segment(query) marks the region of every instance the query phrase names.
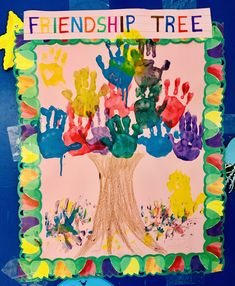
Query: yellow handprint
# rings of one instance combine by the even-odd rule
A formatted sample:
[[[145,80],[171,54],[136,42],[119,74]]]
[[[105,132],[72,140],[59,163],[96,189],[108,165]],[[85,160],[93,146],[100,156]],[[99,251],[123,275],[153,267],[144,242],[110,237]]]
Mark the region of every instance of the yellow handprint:
[[[43,54],[42,57],[43,62],[39,64],[39,68],[43,81],[46,86],[55,86],[59,84],[60,83],[65,83],[65,80],[63,74],[63,68],[67,60],[67,54],[66,52],[62,53],[62,49],[58,49],[57,52],[54,47],[51,47],[48,54],[46,53]]]
[[[75,72],[74,71],[74,75],[76,95],[73,100],[73,94],[71,90],[67,89],[61,92],[63,96],[68,99],[76,115],[84,117],[89,117],[93,116],[96,112],[98,108],[100,100],[100,97],[107,95],[109,89],[105,83],[97,94],[96,89],[96,85],[97,75],[96,71],[89,72],[89,68],[87,67]],[[89,82],[89,76],[90,78],[90,85]]]
[[[180,171],[176,171],[170,175],[169,178],[167,185],[169,192],[172,192],[172,195],[170,197],[170,207],[172,212],[176,218],[180,218],[185,217],[187,218],[193,215],[197,210],[199,206],[199,205],[204,204],[203,203],[205,199],[205,195],[204,193],[200,193],[195,202],[192,198],[190,182],[190,177],[184,174]]]
[[[128,41],[137,42],[141,39],[145,39],[144,38],[138,30],[132,29],[129,32],[125,31],[121,34],[117,36],[117,40],[119,40],[122,42]],[[133,54],[134,55],[138,56],[138,60],[140,56],[141,56],[139,52],[138,45],[136,48],[135,45],[131,46],[130,46],[129,50],[128,48],[127,57],[128,61],[133,65],[135,64],[135,59],[133,58]],[[124,47],[122,44],[121,49],[123,53],[123,49]]]
[[[3,49],[5,50],[5,53],[3,65],[4,70],[6,70],[13,67],[14,65],[14,55],[13,51],[15,46],[15,42],[16,38],[15,33],[18,33],[22,28],[23,30],[23,23],[20,18],[18,18],[16,14],[15,14],[11,11],[9,11],[9,13],[7,25],[6,32],[4,35],[0,36],[0,50]]]

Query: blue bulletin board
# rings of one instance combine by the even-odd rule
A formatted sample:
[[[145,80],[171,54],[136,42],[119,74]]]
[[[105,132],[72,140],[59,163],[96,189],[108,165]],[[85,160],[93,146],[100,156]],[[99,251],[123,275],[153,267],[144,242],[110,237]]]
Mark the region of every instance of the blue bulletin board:
[[[12,156],[7,129],[8,127],[17,125],[18,117],[17,112],[15,81],[12,70],[4,71],[1,64],[0,67],[0,227],[0,269],[3,269],[7,262],[17,258],[19,253],[19,242],[18,231],[19,223],[17,214],[18,210],[18,196],[17,192],[18,176],[18,171],[17,162],[12,161]],[[149,276],[143,278],[127,277],[121,279],[115,278],[107,278],[106,280],[116,286],[129,285],[151,286],[160,285],[164,286],[183,285],[214,285],[233,285],[235,264],[234,227],[234,192],[230,192],[227,197],[224,229],[225,245],[224,243],[225,254],[225,267],[224,271],[218,273],[207,275],[197,274],[186,276],[188,275],[157,276],[153,277]],[[225,121],[231,122],[231,114],[235,114],[235,101],[233,97],[235,93],[235,87],[234,83],[235,75],[234,55],[235,47],[235,41],[232,20],[234,16],[231,1],[226,0],[222,1],[216,0],[200,0],[193,1],[192,5],[197,4],[196,8],[211,8],[213,21],[224,22],[225,38],[226,75],[227,87],[224,101],[225,107]],[[9,0],[0,4],[0,35],[5,33],[8,11],[13,10],[22,20],[24,10],[68,10],[76,7],[78,1],[72,0],[49,1],[43,0]],[[110,9],[132,8],[160,9],[170,1],[153,0],[145,1],[141,0],[137,1],[130,0],[126,1],[120,0],[110,0]],[[20,285],[15,280],[8,277],[2,272],[0,272],[0,286]],[[225,130],[224,141],[226,146],[230,139],[235,137],[235,128],[230,124]],[[60,281],[50,282],[41,283],[37,285],[58,285]],[[97,284],[87,283],[87,286],[102,286],[102,283],[97,281]],[[4,50],[0,50],[0,64],[2,62],[4,54]],[[16,274],[13,265],[10,270],[13,278]],[[103,9],[107,7],[103,1]],[[79,281],[76,285],[83,285]]]

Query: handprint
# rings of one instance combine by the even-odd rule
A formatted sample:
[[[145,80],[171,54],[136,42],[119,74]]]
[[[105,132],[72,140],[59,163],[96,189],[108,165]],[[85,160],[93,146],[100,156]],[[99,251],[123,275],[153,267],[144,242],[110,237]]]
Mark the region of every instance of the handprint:
[[[43,157],[47,159],[50,158],[60,158],[60,162],[61,166],[60,171],[60,175],[62,175],[62,162],[64,154],[72,150],[77,150],[81,148],[81,143],[68,144],[67,147],[62,139],[65,126],[67,115],[63,110],[57,109],[53,106],[50,106],[49,109],[41,107],[41,114],[46,117],[46,131],[42,133],[40,129],[39,129],[37,138],[40,151]],[[53,123],[51,127],[52,117],[54,113]]]
[[[88,140],[89,144],[92,145],[96,143],[96,142],[100,142],[100,140],[104,137],[106,137],[111,138],[109,128],[106,126],[101,126],[101,120],[100,111],[98,107],[97,114],[98,122],[98,126],[95,126],[94,121],[91,122],[91,131],[93,138]],[[99,153],[103,155],[105,155],[108,153],[108,149],[107,147],[103,148],[105,149],[93,150],[93,153]],[[105,123],[109,118],[106,112],[105,113]]]
[[[164,63],[161,68],[154,66],[155,63],[153,59],[140,59],[139,61],[135,62],[135,75],[134,77],[137,84],[140,88],[141,92],[145,92],[148,87],[151,93],[151,87],[155,86],[161,81],[163,72],[168,70],[170,66],[170,63],[167,59]]]
[[[139,51],[142,56],[144,56],[145,50],[146,48],[146,56],[150,56],[151,53],[153,58],[157,57],[156,56],[156,44],[155,42],[159,40],[149,39],[139,39],[141,40],[137,40],[139,44],[138,47]]]
[[[132,62],[128,60],[128,56],[129,46],[128,44],[125,44],[123,48],[123,56],[121,53],[121,45],[120,41],[117,41],[116,46],[117,46],[117,50],[114,56],[110,46],[110,42],[106,42],[106,46],[108,50],[110,58],[109,63],[109,67],[105,68],[101,55],[97,56],[96,60],[98,64],[102,71],[103,75],[109,82],[122,90],[122,100],[126,99],[125,100],[126,105],[127,107],[128,97],[128,88],[133,78],[135,71],[134,66]]]
[[[175,80],[174,96],[169,96],[169,94],[170,80],[165,80],[164,84],[165,88],[165,98],[162,105],[157,107],[158,115],[159,113],[162,119],[165,123],[166,123],[168,127],[172,128],[177,125],[177,124],[184,113],[185,111],[186,106],[189,104],[193,97],[193,93],[189,92],[190,88],[190,86],[188,82],[183,83],[182,86],[182,95],[180,96],[181,102],[179,99],[178,93],[179,95],[180,77]],[[185,98],[186,96],[186,102],[184,105],[182,102]]]
[[[87,67],[74,72],[74,77],[75,81],[74,83],[76,91],[76,95],[73,100],[73,94],[71,90],[67,89],[62,91],[62,95],[69,100],[69,104],[70,103],[74,112],[77,116],[86,117],[94,116],[98,108],[101,97],[106,95],[108,91],[107,85],[103,85],[98,93],[96,93],[96,86],[97,72],[93,71],[89,73],[89,68]],[[90,76],[90,85],[88,81]]]
[[[43,62],[39,64],[39,70],[41,74],[42,78],[43,81],[46,86],[55,86],[59,84],[60,83],[65,83],[65,80],[63,74],[63,68],[67,60],[67,53],[62,53],[62,49],[58,49],[57,52],[54,47],[51,47],[48,54],[44,53],[42,58]]]
[[[73,150],[69,153],[73,156],[78,156],[86,154],[92,152],[96,150],[101,150],[105,149],[106,146],[103,144],[98,140],[92,143],[87,139],[88,133],[91,127],[92,117],[89,117],[85,127],[82,126],[83,122],[83,121],[82,117],[78,117],[77,120],[77,124],[76,126],[74,121],[75,119],[74,111],[70,103],[67,107],[67,112],[69,119],[69,130],[64,133],[63,138],[66,145],[69,145],[76,142],[81,144],[81,148],[78,150]]]
[[[135,73],[134,77],[136,82],[140,89],[140,93],[144,94],[148,88],[151,94],[151,88],[159,84],[162,78],[163,71],[167,71],[170,67],[170,61],[166,60],[165,61],[161,68],[154,66],[156,62],[152,59],[145,59],[145,53],[144,55],[145,48],[146,46],[146,55],[149,56],[152,51],[152,56],[156,58],[156,51],[154,42],[152,40],[140,39],[142,40],[138,40],[139,44],[138,50],[134,49],[131,50],[131,57],[134,64],[135,69]]]
[[[138,124],[141,128],[145,128],[150,127],[148,128],[155,126],[159,119],[160,118],[157,112],[156,108],[156,104],[158,100],[158,97],[161,91],[161,85],[158,84],[152,88],[152,92],[154,90],[153,94],[149,93],[147,97],[145,93],[140,92],[140,90],[136,90],[136,95],[137,97],[141,97],[141,99],[137,100],[134,105],[134,109],[136,120]]]
[[[120,116],[116,115],[113,118],[109,119],[106,123],[107,127],[109,128],[112,139],[105,137],[100,140],[108,147],[110,151],[115,157],[120,158],[131,158],[134,153],[137,147],[137,145],[138,135],[142,134],[142,131],[137,123],[132,125],[133,133],[134,134],[130,135],[129,132],[131,121],[130,117],[125,117],[121,119]]]
[[[197,117],[195,116],[191,116],[190,112],[186,112],[185,116],[181,117],[179,126],[180,132],[180,140],[176,144],[174,136],[171,133],[169,136],[173,146],[173,150],[176,156],[180,159],[187,161],[191,161],[196,159],[199,155],[202,148],[202,142],[203,128],[201,124],[200,124],[198,129],[197,122]],[[176,138],[179,136],[175,136]]]
[[[151,155],[157,158],[165,156],[172,151],[172,144],[170,140],[169,135],[170,128],[163,124],[166,130],[166,133],[163,137],[162,132],[162,122],[163,121],[159,120],[156,125],[157,130],[157,134],[154,133],[154,131],[153,127],[150,127],[150,137],[141,136],[138,140],[138,143],[143,145],[146,147],[146,151]]]
[[[109,96],[105,96],[105,101],[104,105],[109,117],[113,117],[115,114],[116,111],[120,117],[125,117],[129,115],[130,111],[134,111],[134,107],[133,106],[129,107],[128,108],[122,99],[122,94],[120,89],[119,88],[116,92],[115,87],[115,86],[109,83]]]
[[[168,70],[170,66],[170,63],[167,59],[161,68],[159,68],[154,66],[154,60],[150,59],[144,59],[144,51],[142,47],[142,43],[141,41],[139,47],[140,51],[132,50],[131,54],[134,62],[135,68],[135,80],[139,87],[136,90],[136,96],[142,98],[135,102],[134,109],[137,123],[143,128],[152,127],[157,123],[159,119],[159,115],[157,112],[156,107],[162,87],[161,82],[163,71]],[[145,93],[148,92],[148,94]]]

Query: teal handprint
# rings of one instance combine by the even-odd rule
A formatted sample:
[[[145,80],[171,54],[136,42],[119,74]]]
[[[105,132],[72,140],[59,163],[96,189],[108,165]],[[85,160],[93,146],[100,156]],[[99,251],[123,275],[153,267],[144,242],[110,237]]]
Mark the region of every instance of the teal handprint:
[[[157,158],[166,156],[168,154],[172,151],[172,144],[169,135],[170,128],[168,127],[164,124],[162,124],[162,120],[160,120],[156,123],[157,133],[156,135],[153,127],[150,127],[150,137],[141,136],[138,140],[138,143],[144,145],[148,154]],[[165,127],[166,131],[165,135],[162,134],[162,125]]]
[[[46,117],[46,128],[45,132],[41,132],[41,129],[39,129],[37,138],[40,151],[43,157],[47,159],[52,158],[60,158],[61,167],[60,171],[60,175],[62,175],[62,161],[64,154],[72,150],[76,150],[80,149],[82,145],[79,143],[75,143],[68,146],[65,145],[63,139],[62,140],[67,117],[67,114],[62,110],[58,109],[51,105],[48,109],[41,107],[41,114]],[[54,123],[51,125],[51,121]]]
[[[133,133],[134,134],[130,135],[130,130],[131,120],[129,116],[127,116],[121,119],[119,115],[115,115],[115,116],[107,121],[106,124],[110,131],[111,137],[112,139],[105,137],[101,139],[102,143],[106,145],[114,156],[118,158],[128,158],[132,157],[137,147],[137,145],[138,135],[142,134],[142,130],[137,123],[132,125]]]
[[[157,123],[160,118],[157,112],[156,107],[156,102],[158,101],[158,97],[161,91],[162,86],[157,84],[157,85],[153,87],[152,92],[154,89],[154,93],[149,92],[149,93],[146,97],[146,94],[139,89],[136,90],[136,96],[141,98],[135,102],[134,106],[134,110],[136,119],[136,121],[139,125],[142,128],[153,127]]]

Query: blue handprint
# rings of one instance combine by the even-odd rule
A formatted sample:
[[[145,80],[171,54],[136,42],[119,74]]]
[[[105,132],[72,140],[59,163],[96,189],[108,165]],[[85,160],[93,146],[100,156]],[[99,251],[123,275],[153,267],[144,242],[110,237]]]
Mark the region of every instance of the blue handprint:
[[[181,117],[179,125],[180,133],[180,139],[176,144],[175,139],[176,137],[176,140],[178,136],[176,133],[175,138],[174,138],[172,134],[169,135],[173,146],[173,150],[177,158],[181,159],[185,161],[191,161],[196,159],[199,155],[202,148],[202,141],[203,129],[202,124],[200,124],[198,129],[197,122],[197,117],[190,114],[190,112],[186,112],[185,114],[186,115]]]
[[[157,158],[166,156],[166,155],[172,151],[172,144],[170,140],[169,135],[170,128],[163,124],[166,130],[166,133],[163,137],[162,132],[162,121],[161,119],[156,123],[157,133],[156,135],[153,127],[150,127],[150,137],[141,136],[138,140],[138,143],[143,145],[146,147],[146,151],[152,156]]]
[[[39,129],[37,138],[40,151],[43,157],[47,159],[52,158],[60,158],[60,175],[62,175],[62,162],[64,154],[72,150],[76,150],[80,149],[82,145],[79,143],[75,143],[68,146],[65,145],[63,139],[62,140],[67,117],[67,114],[63,110],[57,109],[53,106],[50,106],[49,109],[41,107],[41,114],[46,117],[46,128],[45,132],[41,132],[40,127]],[[51,127],[52,117],[54,113],[53,123]]]
[[[106,145],[114,156],[118,158],[128,158],[132,157],[137,147],[137,142],[139,133],[140,134],[142,134],[142,131],[138,124],[134,124],[132,125],[133,133],[134,134],[130,135],[129,132],[131,121],[130,117],[127,116],[121,119],[119,115],[116,115],[110,119],[106,122],[107,127],[109,128],[112,139],[105,137],[101,139],[102,143]]]
[[[110,59],[109,62],[109,67],[106,69],[102,59],[102,56],[100,55],[96,57],[97,64],[98,64],[102,71],[103,75],[109,82],[122,90],[122,99],[123,101],[125,96],[126,107],[127,106],[128,96],[128,88],[132,80],[135,73],[135,71],[134,64],[129,61],[127,56],[128,54],[129,49],[129,45],[125,44],[123,48],[123,56],[121,53],[121,45],[120,41],[117,41],[116,46],[117,46],[117,50],[114,56],[112,51],[110,47],[110,42],[106,42],[106,46],[108,50]]]

